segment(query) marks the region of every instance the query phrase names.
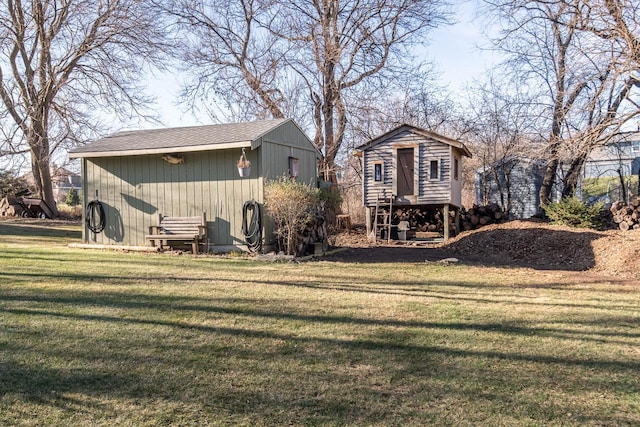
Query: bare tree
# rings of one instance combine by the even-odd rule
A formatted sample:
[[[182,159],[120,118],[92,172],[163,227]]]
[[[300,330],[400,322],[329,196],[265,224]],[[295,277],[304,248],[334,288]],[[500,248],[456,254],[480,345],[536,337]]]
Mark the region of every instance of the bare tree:
[[[334,163],[344,140],[348,122],[364,86],[367,90],[388,86],[396,76],[413,73],[413,59],[406,49],[415,44],[420,43],[427,30],[445,21],[444,0],[382,0],[374,2],[358,0],[283,0],[279,1],[263,0],[205,1],[182,0],[175,2],[164,2],[165,9],[177,18],[186,39],[185,58],[197,80],[193,88],[200,94],[216,94],[218,99],[226,97],[258,118],[266,113],[274,117],[293,116],[305,126],[314,129],[314,143],[323,154],[323,166],[329,178],[335,179]]]
[[[625,65],[630,69],[636,71],[640,71],[640,6],[635,0],[583,0],[589,5],[590,19],[584,22],[582,26],[583,29],[592,32],[602,39],[613,42],[614,48],[623,54],[627,61]]]
[[[144,97],[138,76],[151,63],[157,62],[167,45],[163,44],[167,32],[160,27],[156,16],[145,0],[33,0],[26,2],[19,0],[8,0],[0,9],[0,97],[6,116],[3,125],[4,138],[1,143],[4,150],[14,153],[29,152],[37,192],[57,215],[51,182],[50,163],[53,155],[62,148],[79,142],[98,128],[101,118],[96,114],[108,108],[122,116],[129,117],[142,111],[148,100]]]
[[[563,179],[563,195],[571,195],[574,191],[583,165],[592,149],[606,142],[606,136],[630,119],[629,115],[619,113],[626,102],[631,102],[631,88],[636,83],[618,67],[622,59],[621,53],[612,48],[611,44],[596,40],[591,32],[583,30],[593,20],[591,4],[582,0],[506,0],[489,3],[500,12],[506,26],[497,42],[498,47],[511,56],[508,65],[517,77],[518,84],[529,88],[531,92],[537,92],[539,111],[531,118],[537,125],[541,136],[547,143],[547,164],[540,192],[540,203],[545,204],[551,200],[551,194],[563,162],[569,165],[568,170]]]
[[[486,203],[491,199],[490,194],[491,186],[497,191],[500,206],[504,212],[511,212],[513,200],[512,171],[522,162],[534,162],[540,157],[540,149],[535,129],[529,119],[532,114],[530,110],[534,104],[528,93],[520,91],[512,85],[508,76],[490,74],[485,81],[475,83],[469,90],[469,99],[466,116],[463,120],[465,128],[465,136],[472,141],[468,144],[474,155],[471,165],[481,173],[480,189],[482,196],[482,200]],[[473,178],[466,182],[475,182]]]

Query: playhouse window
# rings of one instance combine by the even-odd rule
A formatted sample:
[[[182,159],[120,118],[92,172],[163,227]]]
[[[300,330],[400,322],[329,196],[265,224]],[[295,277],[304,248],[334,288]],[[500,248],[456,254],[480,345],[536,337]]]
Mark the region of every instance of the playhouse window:
[[[457,180],[459,179],[459,160],[460,159],[456,158],[454,160],[454,179]]]
[[[374,166],[374,181],[379,182],[383,181],[383,164],[381,163],[375,163]]]
[[[434,180],[440,179],[439,178],[439,161],[437,160],[431,160],[430,163],[430,170],[429,179]]]

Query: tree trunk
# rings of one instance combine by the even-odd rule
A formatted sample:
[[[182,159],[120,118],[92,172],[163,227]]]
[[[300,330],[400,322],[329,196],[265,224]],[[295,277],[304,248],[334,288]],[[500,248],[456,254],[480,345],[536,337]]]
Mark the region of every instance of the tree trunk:
[[[559,161],[556,159],[551,159],[546,166],[539,194],[540,205],[545,205],[551,202],[551,196]]]
[[[625,187],[624,178],[623,174],[621,169],[620,168],[617,170],[620,182],[621,187],[622,201],[626,204],[628,199],[627,196],[627,192]]]
[[[566,176],[564,177],[563,182],[562,197],[571,197],[575,196],[577,187],[582,171],[587,155],[585,154],[581,154],[573,159],[570,166]]]
[[[27,137],[27,142],[31,148],[32,170],[35,185],[38,195],[48,206],[51,211],[54,218],[57,218],[58,212],[55,198],[53,192],[50,167],[50,148],[47,134],[46,125],[42,123],[38,123],[37,130],[29,130]]]

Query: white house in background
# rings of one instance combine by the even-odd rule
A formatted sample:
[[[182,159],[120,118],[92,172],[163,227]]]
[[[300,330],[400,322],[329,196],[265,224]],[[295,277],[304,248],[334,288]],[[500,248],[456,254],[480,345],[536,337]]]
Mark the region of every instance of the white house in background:
[[[81,175],[63,167],[59,167],[55,164],[50,167],[53,192],[56,202],[61,203],[65,202],[68,193],[71,188],[75,188],[80,195],[82,182]],[[32,171],[23,176],[29,185],[34,186],[35,184]]]

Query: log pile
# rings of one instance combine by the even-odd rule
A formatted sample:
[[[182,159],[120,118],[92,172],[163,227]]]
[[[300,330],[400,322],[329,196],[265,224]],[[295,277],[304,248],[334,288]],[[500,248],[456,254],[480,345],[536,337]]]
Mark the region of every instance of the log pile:
[[[486,225],[502,223],[508,219],[508,215],[502,210],[498,204],[493,204],[482,206],[475,205],[467,211],[463,209],[461,212],[461,227],[463,231],[468,231],[476,229]]]
[[[631,229],[640,229],[640,196],[634,196],[626,206],[623,202],[618,201],[613,203],[610,208],[613,223],[620,229],[625,231]]]
[[[411,229],[417,232],[438,232],[443,230],[444,226],[444,219],[442,210],[436,208],[430,209],[414,207],[415,208],[399,208],[394,210],[392,218],[392,223],[397,224],[402,221],[408,221]],[[455,212],[451,211],[450,214],[452,219],[449,223],[454,225]]]
[[[328,251],[328,237],[326,213],[323,209],[310,213],[304,228],[301,234],[294,236],[297,242],[295,246],[296,256],[302,256],[312,254],[317,255]],[[280,248],[286,248],[285,242],[280,242]]]
[[[400,207],[394,210],[392,218],[392,223],[397,224],[401,221],[408,221],[411,229],[417,232],[443,233],[444,227],[444,214],[442,208],[434,208],[414,207],[410,208]],[[483,206],[473,206],[470,210],[461,209],[460,214],[460,224],[461,230],[467,231],[479,228],[486,225],[505,222],[508,218],[507,214],[503,212],[499,205],[494,204]],[[455,232],[456,221],[455,219],[456,213],[453,209],[449,211],[450,218],[449,221],[450,231]]]
[[[0,200],[0,217],[19,216],[23,215],[23,209],[21,205],[16,197],[12,195],[8,195]]]

